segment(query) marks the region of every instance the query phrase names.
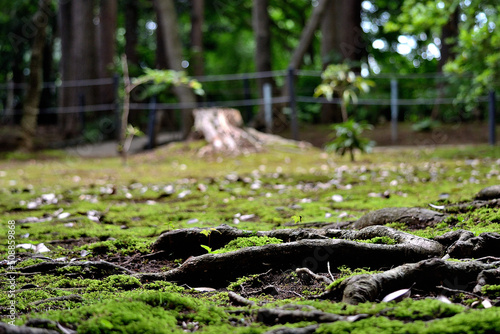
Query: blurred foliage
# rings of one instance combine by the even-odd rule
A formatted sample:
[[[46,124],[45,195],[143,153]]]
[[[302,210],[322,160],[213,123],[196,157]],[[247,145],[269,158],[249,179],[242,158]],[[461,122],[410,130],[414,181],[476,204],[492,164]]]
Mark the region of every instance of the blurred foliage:
[[[324,148],[328,151],[334,151],[343,156],[345,153],[349,152],[351,161],[355,161],[354,154],[355,150],[359,150],[364,153],[370,152],[375,144],[376,143],[362,136],[363,131],[372,129],[373,127],[369,124],[362,122],[358,123],[351,119],[343,123],[331,125],[331,129],[335,131],[335,139],[327,144]]]

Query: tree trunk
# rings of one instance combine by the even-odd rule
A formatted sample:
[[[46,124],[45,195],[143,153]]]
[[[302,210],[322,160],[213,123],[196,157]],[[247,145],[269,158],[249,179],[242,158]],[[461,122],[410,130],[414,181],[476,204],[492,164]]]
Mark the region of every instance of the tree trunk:
[[[336,61],[340,57],[336,56],[334,50],[336,45],[338,45],[337,32],[340,28],[340,23],[338,19],[338,12],[341,12],[341,7],[342,1],[330,1],[330,2],[326,9],[326,13],[321,22],[321,48],[320,48],[322,63],[322,68],[323,70],[330,64]],[[332,103],[326,103],[321,106],[320,120],[322,124],[337,123],[342,121],[340,106]]]
[[[203,35],[204,13],[204,0],[192,0],[191,23],[191,48],[192,56],[191,60],[193,71],[194,76],[204,76],[204,66],[203,43]]]
[[[270,23],[270,19],[268,11],[268,0],[253,0],[252,22],[256,47],[255,53],[256,69],[257,72],[268,72],[272,70],[271,61],[271,44]],[[272,78],[261,78],[257,80],[258,86],[259,96],[263,96],[263,87],[265,83],[275,84]]]
[[[59,99],[58,104],[60,108],[66,108],[76,106],[77,102],[76,87],[66,86],[67,81],[76,80],[75,68],[77,65],[72,58],[72,50],[74,45],[72,24],[73,20],[73,10],[74,2],[59,0],[58,26],[61,42],[61,55],[60,68],[62,84],[59,90]],[[68,113],[63,109],[63,113],[59,114],[58,121],[61,133],[67,136],[72,136],[78,132],[78,114],[74,113]]]
[[[99,78],[112,78],[112,68],[114,64],[115,48],[115,34],[117,23],[117,0],[100,0],[99,23],[98,29],[99,59]],[[112,104],[115,98],[113,84],[108,84],[99,86],[99,104]]]
[[[137,28],[138,24],[139,14],[138,2],[135,0],[127,0],[125,6],[125,53],[129,63],[132,64],[138,64],[139,61],[137,51],[138,37]]]
[[[50,0],[39,0],[39,8],[32,19],[37,30],[33,42],[31,53],[30,68],[30,72],[27,92],[25,98],[23,117],[21,121],[21,128],[22,132],[20,149],[27,151],[32,151],[34,144],[33,142],[35,137],[37,124],[37,118],[39,111],[39,106],[42,84],[43,62],[43,54],[46,36],[46,30],[49,20],[48,13],[50,13]]]
[[[97,78],[98,68],[98,61],[96,49],[96,31],[94,23],[94,0],[73,0],[73,39],[74,41],[72,50],[73,52],[73,57],[72,61],[76,64],[75,71],[77,80],[85,80]],[[97,91],[95,86],[82,85],[77,88],[78,96],[85,95],[86,104],[95,104],[97,101],[95,92]]]
[[[320,0],[316,7],[314,8],[313,12],[302,33],[300,39],[299,44],[296,49],[295,49],[289,64],[289,68],[299,69],[302,64],[304,55],[305,55],[314,37],[315,32],[325,12],[328,5],[331,0]]]
[[[346,60],[350,60],[356,62],[361,60],[366,54],[365,45],[363,41],[363,32],[361,28],[361,1],[357,0],[337,0],[330,3],[326,10],[328,14],[323,17],[321,24],[322,41],[321,44],[321,53],[323,68],[332,63],[337,63]],[[339,106],[332,104],[323,104],[321,112],[321,123],[341,122],[345,119],[340,113],[341,110]]]
[[[160,14],[161,21],[159,23],[159,29],[161,29],[168,56],[168,60],[169,68],[176,71],[183,71],[182,62],[183,58],[182,53],[182,47],[179,35],[178,25],[176,12],[173,0],[155,0],[155,8]],[[188,87],[181,85],[174,88],[174,90],[181,104],[184,104],[185,106],[182,112],[183,127],[182,131],[184,140],[186,139],[191,131],[194,121],[192,113],[192,108],[196,103],[196,98],[194,92]]]
[[[256,45],[255,54],[256,72],[268,72],[272,71],[271,56],[271,40],[270,23],[271,23],[268,10],[269,2],[268,0],[253,0],[252,21],[255,43]],[[264,106],[260,106],[259,111],[255,118],[252,122],[252,126],[258,129],[266,127]],[[268,83],[274,88],[275,84],[273,77],[257,78],[257,89],[260,98],[263,98],[263,86]],[[273,125],[272,128],[276,128]]]
[[[459,9],[458,5],[456,10],[451,14],[449,19],[447,23],[442,27],[441,38],[441,57],[438,63],[438,72],[443,74],[443,68],[446,63],[451,60],[455,57],[455,53],[453,49],[456,45],[455,40],[459,32],[458,28],[459,18]],[[445,91],[446,83],[438,79],[437,87],[438,93],[438,99],[442,99],[445,95]],[[440,114],[440,104],[435,104],[431,114],[431,118],[435,120],[439,118]]]

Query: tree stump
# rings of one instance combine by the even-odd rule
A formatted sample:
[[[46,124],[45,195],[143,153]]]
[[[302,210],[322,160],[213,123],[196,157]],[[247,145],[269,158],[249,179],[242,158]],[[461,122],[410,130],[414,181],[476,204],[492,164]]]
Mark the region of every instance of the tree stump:
[[[265,134],[250,128],[243,128],[243,122],[241,114],[238,110],[229,108],[201,108],[193,111],[195,121],[194,128],[196,134],[206,140],[209,143],[199,151],[199,155],[204,155],[218,153],[233,155],[245,154],[259,152],[264,150],[266,145],[273,144],[295,146],[301,148],[312,146],[308,143],[293,141],[274,135]]]

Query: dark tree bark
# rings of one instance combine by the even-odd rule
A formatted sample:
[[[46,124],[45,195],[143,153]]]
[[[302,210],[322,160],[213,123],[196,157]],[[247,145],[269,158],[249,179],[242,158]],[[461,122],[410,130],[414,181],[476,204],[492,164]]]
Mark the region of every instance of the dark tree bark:
[[[94,24],[94,0],[73,0],[73,35],[72,60],[75,64],[75,71],[77,80],[81,80],[96,79],[98,71],[98,59],[96,49],[96,28]],[[95,86],[79,85],[76,93],[81,97],[82,93],[85,97],[86,104],[91,105],[97,103],[97,90]]]
[[[76,80],[75,66],[75,62],[72,58],[72,51],[74,43],[72,22],[73,22],[73,9],[74,1],[67,1],[59,0],[58,26],[61,42],[61,50],[62,54],[61,58],[60,67],[62,85],[59,90],[59,99],[58,104],[60,108],[69,108],[77,105],[77,96],[75,87],[67,85],[67,83]],[[61,132],[69,137],[77,133],[78,129],[78,115],[75,113],[67,113],[66,109],[64,113],[59,114],[59,124]]]
[[[322,19],[326,11],[327,6],[332,0],[320,0],[316,7],[315,7],[309,20],[303,30],[299,43],[292,56],[289,66],[290,68],[299,69],[303,62],[303,58],[307,51],[314,37],[314,34]]]
[[[100,78],[111,78],[113,74],[114,59],[116,48],[115,37],[117,22],[117,0],[100,0],[98,35],[99,57],[99,72],[98,74]],[[114,93],[113,84],[108,84],[99,86],[99,104],[112,104],[115,98]]]
[[[130,64],[138,64],[139,59],[138,58],[137,50],[138,38],[137,25],[138,27],[139,11],[138,2],[135,0],[127,0],[125,6],[125,53]]]
[[[441,50],[440,48],[441,57],[438,63],[438,72],[443,73],[443,68],[446,63],[451,60],[455,57],[454,47],[456,46],[456,39],[458,35],[459,31],[458,25],[459,23],[459,9],[458,5],[456,10],[451,14],[447,23],[442,27],[441,36]],[[445,94],[446,83],[442,81],[438,81],[437,85],[438,93],[438,99],[444,98]],[[433,109],[431,115],[431,119],[438,119],[440,115],[440,104],[436,104]]]
[[[179,35],[179,31],[176,12],[173,0],[155,0],[155,8],[160,13],[159,17],[161,20],[159,23],[159,29],[161,29],[167,54],[169,68],[176,71],[182,71],[183,69],[181,64],[183,59],[182,52],[182,47]],[[183,122],[182,129],[183,137],[185,140],[188,136],[194,123],[194,119],[192,113],[192,106],[196,105],[196,98],[194,92],[188,87],[181,85],[174,88],[174,90],[181,104],[186,105],[182,112],[182,118]]]
[[[410,208],[398,207],[396,208],[385,208],[370,212],[363,216],[357,221],[354,224],[354,228],[360,229],[369,226],[378,225],[382,225],[395,222],[399,222],[404,223],[413,228],[432,226],[443,221],[447,215],[431,210],[419,208]]]
[[[359,61],[366,56],[366,52],[365,45],[363,41],[363,32],[361,28],[361,0],[337,0],[330,2],[321,23],[321,31],[322,35],[321,48],[321,53],[323,69],[329,64],[346,60],[350,60],[355,62]],[[339,106],[332,104],[323,104],[320,117],[322,123],[341,122],[342,120]]]
[[[28,88],[26,93],[23,111],[23,117],[21,121],[21,138],[20,149],[27,151],[31,151],[34,147],[34,139],[36,134],[37,120],[39,109],[40,96],[42,87],[43,59],[43,54],[47,32],[46,34],[46,30],[49,20],[50,6],[51,0],[40,0],[38,9],[33,18],[33,23],[37,30],[32,44],[30,66],[30,72],[28,84]]]
[[[203,43],[203,35],[204,13],[204,0],[192,0],[191,21],[191,50],[192,54],[191,63],[193,70],[192,72],[194,76],[204,76],[204,66]]]
[[[268,0],[253,0],[252,22],[256,47],[255,53],[256,71],[259,72],[268,72],[272,70],[271,61],[271,44],[270,23],[270,19],[268,11]],[[257,80],[258,86],[259,96],[263,96],[263,87],[265,83],[275,84],[274,83],[272,78],[261,78]]]

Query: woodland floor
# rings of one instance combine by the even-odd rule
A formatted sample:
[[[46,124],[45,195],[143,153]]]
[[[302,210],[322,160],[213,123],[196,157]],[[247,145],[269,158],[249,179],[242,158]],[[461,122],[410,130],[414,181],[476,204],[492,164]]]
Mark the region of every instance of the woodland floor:
[[[34,156],[12,155],[0,162],[1,238],[7,241],[9,221],[15,221],[16,261],[9,269],[7,242],[0,244],[1,320],[7,324],[11,300],[15,300],[15,324],[30,326],[22,333],[43,333],[32,328],[47,328],[44,333],[163,333],[180,332],[228,333],[500,333],[500,234],[499,195],[475,196],[482,188],[500,184],[500,148],[486,146],[422,147],[375,150],[372,154],[358,155],[356,162],[311,148],[277,147],[271,151],[242,157],[197,157],[196,152],[204,143],[175,144],[132,157],[125,168],[117,158],[83,159],[58,152],[44,152]],[[375,210],[403,207],[418,209],[374,215]],[[244,237],[225,253],[217,252],[237,237]],[[10,295],[10,277],[15,277],[15,296]],[[0,332],[14,333],[13,329],[0,324]],[[381,299],[397,291],[386,303]]]

